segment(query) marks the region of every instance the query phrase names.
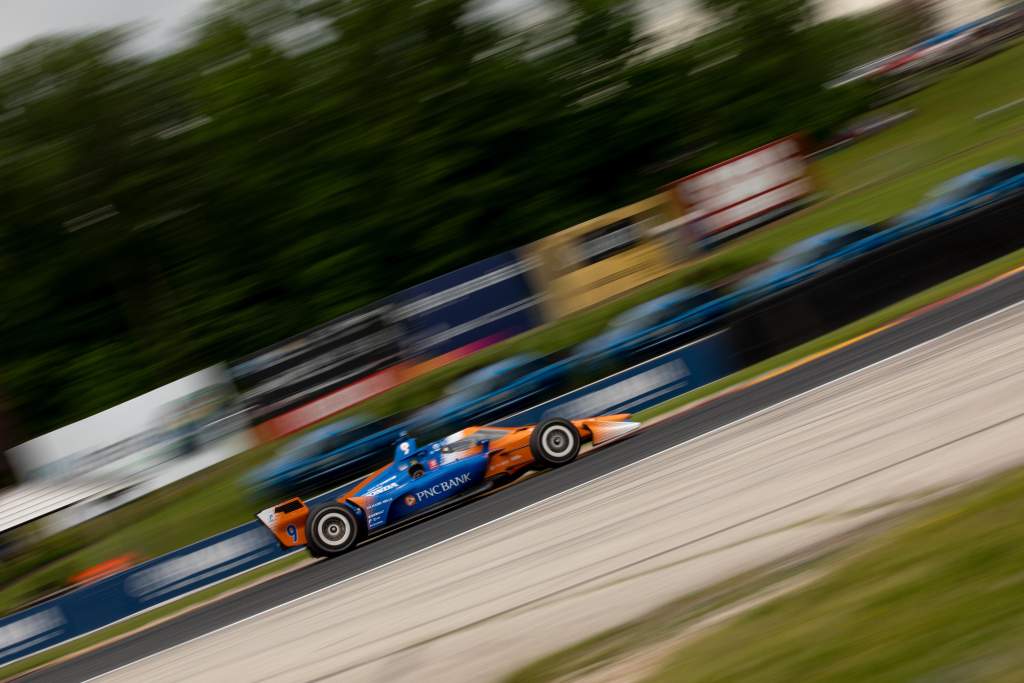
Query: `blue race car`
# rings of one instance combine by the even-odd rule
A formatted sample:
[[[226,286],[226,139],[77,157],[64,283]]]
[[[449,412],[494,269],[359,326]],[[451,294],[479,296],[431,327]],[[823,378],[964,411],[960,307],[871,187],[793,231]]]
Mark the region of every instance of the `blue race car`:
[[[250,488],[262,495],[279,495],[283,492],[314,493],[360,477],[390,461],[390,447],[400,432],[402,426],[360,415],[342,419],[301,436],[292,441],[276,457],[250,473],[247,479]]]
[[[442,398],[414,413],[406,422],[406,427],[411,431],[430,437],[450,432],[460,425],[488,423],[534,405],[565,390],[569,379],[570,363],[535,354],[518,354],[473,371],[449,384]]]
[[[1004,159],[986,165],[960,175],[936,187],[927,194],[925,203],[902,215],[898,220],[899,226],[909,226],[922,227],[954,218],[959,215],[990,203],[1013,191],[1024,189],[1024,162],[1014,159]]]
[[[577,459],[584,441],[599,446],[633,433],[641,425],[624,414],[570,420],[551,418],[538,424],[514,427],[472,426],[422,447],[404,433],[395,445],[393,459],[340,496],[311,508],[299,496],[257,513],[257,517],[274,535],[283,547],[306,546],[314,557],[329,557],[342,554],[364,539],[398,527],[511,482],[528,470],[562,467]]]
[[[768,266],[741,280],[735,285],[731,297],[737,305],[742,305],[770,295],[802,282],[822,272],[857,257],[878,246],[871,238],[878,234],[876,228],[860,224],[848,224],[818,234],[796,243],[772,257]]]
[[[604,332],[576,347],[572,355],[582,363],[609,361],[620,367],[642,361],[679,346],[706,332],[715,323],[720,321],[729,310],[729,302],[712,290],[697,286],[690,286],[663,295],[632,308],[612,319]]]

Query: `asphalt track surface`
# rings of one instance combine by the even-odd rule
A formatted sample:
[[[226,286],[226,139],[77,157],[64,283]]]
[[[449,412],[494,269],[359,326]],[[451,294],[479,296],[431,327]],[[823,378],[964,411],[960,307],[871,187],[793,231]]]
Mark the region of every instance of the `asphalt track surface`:
[[[770,379],[726,395],[643,430],[635,436],[560,470],[549,472],[365,546],[341,558],[312,564],[79,656],[26,675],[20,680],[61,681],[84,681],[162,651],[401,558],[594,479],[670,447],[730,423],[911,348],[1024,299],[1024,273],[1019,273]]]

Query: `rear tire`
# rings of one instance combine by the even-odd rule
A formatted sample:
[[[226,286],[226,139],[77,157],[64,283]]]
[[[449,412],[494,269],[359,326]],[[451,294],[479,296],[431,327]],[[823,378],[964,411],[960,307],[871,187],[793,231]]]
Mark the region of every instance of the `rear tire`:
[[[313,557],[332,557],[342,554],[355,546],[361,535],[359,521],[355,514],[346,504],[328,504],[313,511],[307,520],[306,529],[307,546]]]
[[[569,463],[576,459],[580,451],[582,439],[578,431],[570,421],[562,418],[552,418],[542,422],[534,429],[530,439],[530,450],[537,464],[547,467],[558,467]]]

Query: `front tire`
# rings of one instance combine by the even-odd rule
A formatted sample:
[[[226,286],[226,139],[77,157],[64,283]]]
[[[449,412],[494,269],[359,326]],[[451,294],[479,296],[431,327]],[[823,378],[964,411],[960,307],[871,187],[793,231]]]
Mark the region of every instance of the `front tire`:
[[[576,459],[579,453],[582,441],[579,432],[570,421],[560,418],[553,418],[544,421],[535,428],[530,439],[530,449],[535,461],[540,465],[547,467],[558,467],[569,463]]]
[[[313,557],[332,557],[342,554],[355,546],[361,536],[359,521],[354,512],[346,505],[328,504],[313,511],[307,520],[306,529],[307,546]]]

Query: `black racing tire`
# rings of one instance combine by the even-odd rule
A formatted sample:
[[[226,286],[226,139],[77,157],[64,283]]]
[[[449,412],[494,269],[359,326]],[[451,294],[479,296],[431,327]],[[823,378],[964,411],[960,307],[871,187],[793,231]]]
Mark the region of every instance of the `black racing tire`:
[[[545,467],[559,467],[569,463],[576,459],[580,451],[582,440],[578,431],[570,421],[562,418],[552,418],[542,422],[535,427],[530,437],[530,450],[536,463]]]
[[[359,521],[355,513],[347,505],[331,503],[318,508],[309,514],[306,525],[306,534],[307,546],[313,557],[333,557],[344,553],[354,547],[362,535]]]

